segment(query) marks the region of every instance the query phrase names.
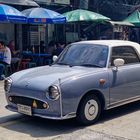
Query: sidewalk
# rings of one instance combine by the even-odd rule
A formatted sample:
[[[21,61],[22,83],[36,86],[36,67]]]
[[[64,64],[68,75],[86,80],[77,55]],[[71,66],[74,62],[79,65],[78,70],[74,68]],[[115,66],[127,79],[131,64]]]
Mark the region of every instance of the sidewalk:
[[[4,80],[2,81],[0,81],[0,93],[4,92]]]

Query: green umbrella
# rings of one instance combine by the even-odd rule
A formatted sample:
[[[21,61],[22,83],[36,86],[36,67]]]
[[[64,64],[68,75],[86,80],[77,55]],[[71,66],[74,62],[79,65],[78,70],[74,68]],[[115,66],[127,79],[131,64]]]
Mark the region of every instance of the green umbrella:
[[[76,10],[75,10],[68,12],[67,12],[62,15],[66,16],[67,22],[71,22],[84,21],[91,21],[100,22],[108,20],[109,20],[111,19],[100,14],[86,10],[78,9]]]
[[[125,21],[129,22],[135,25],[136,26],[140,26],[140,12],[137,10],[130,15],[123,21]]]

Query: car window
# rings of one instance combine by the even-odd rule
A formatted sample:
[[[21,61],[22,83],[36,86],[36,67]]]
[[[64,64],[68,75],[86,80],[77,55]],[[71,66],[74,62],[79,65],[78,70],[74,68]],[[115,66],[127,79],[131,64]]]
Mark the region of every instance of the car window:
[[[61,55],[54,64],[62,64],[74,66],[91,66],[95,67],[93,66],[105,67],[107,62],[108,54],[108,46],[103,45],[91,44],[75,44],[71,45],[65,49]]]
[[[134,48],[130,46],[120,46],[112,48],[111,61],[111,66],[115,66],[114,65],[113,61],[118,58],[120,58],[124,59],[126,65],[127,64],[136,63],[140,62],[139,58]]]

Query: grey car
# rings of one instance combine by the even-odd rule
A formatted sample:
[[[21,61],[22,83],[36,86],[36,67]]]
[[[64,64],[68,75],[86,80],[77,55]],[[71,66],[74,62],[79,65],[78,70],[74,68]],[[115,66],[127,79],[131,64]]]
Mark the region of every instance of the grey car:
[[[44,66],[21,71],[13,74],[5,80],[5,91],[6,97],[8,104],[6,108],[13,111],[28,115],[51,119],[55,119],[60,120],[72,118],[76,117],[78,121],[85,125],[94,124],[98,119],[103,110],[107,110],[121,105],[135,101],[140,99],[140,45],[136,43],[128,41],[110,40],[99,40],[97,41],[84,41],[75,43],[68,45],[60,55],[51,66]]]

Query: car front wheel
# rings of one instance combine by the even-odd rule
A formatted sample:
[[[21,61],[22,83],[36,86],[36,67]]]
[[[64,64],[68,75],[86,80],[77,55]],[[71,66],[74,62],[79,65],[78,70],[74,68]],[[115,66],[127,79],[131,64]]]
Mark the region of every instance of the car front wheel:
[[[101,113],[101,104],[98,98],[94,95],[88,95],[84,97],[80,103],[77,114],[77,118],[79,122],[85,125],[89,125],[95,123],[98,119]]]

